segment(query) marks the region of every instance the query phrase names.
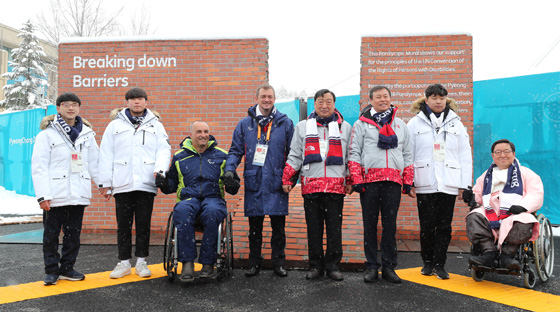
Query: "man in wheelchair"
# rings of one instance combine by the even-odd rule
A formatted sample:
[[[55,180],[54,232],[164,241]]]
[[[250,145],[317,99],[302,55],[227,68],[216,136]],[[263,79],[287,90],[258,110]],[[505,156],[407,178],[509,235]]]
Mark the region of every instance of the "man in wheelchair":
[[[179,279],[183,282],[188,282],[194,280],[194,261],[197,257],[195,234],[195,222],[198,218],[204,228],[203,236],[198,262],[203,265],[199,277],[204,278],[212,276],[217,258],[217,246],[219,225],[227,215],[227,209],[224,197],[224,186],[220,178],[223,174],[227,155],[226,151],[218,147],[215,138],[209,134],[209,126],[204,122],[196,121],[191,126],[191,136],[184,139],[180,145],[181,149],[174,154],[170,167],[165,176],[158,174],[156,181],[157,186],[166,194],[177,192],[177,202],[174,208],[173,221],[177,231],[178,261],[182,262],[183,268]],[[226,191],[232,195],[236,194],[239,188],[239,183],[236,187],[226,187]]]
[[[536,239],[539,231],[539,224],[533,213],[542,206],[544,193],[542,181],[538,175],[528,168],[520,165],[515,156],[515,145],[506,139],[502,139],[493,143],[491,149],[493,162],[487,171],[478,178],[473,190],[466,190],[463,194],[464,201],[468,203],[474,200],[483,207],[473,209],[467,217],[467,235],[473,246],[478,246],[482,255],[471,255],[469,262],[476,267],[482,267],[495,268],[498,259],[500,268],[519,271],[521,267],[519,262],[515,257],[519,245]]]

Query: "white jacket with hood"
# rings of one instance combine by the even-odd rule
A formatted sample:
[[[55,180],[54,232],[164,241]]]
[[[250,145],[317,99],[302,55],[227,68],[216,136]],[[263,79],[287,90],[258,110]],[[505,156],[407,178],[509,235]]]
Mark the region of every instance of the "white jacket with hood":
[[[421,105],[425,102],[425,96],[412,103],[410,111],[417,114],[407,123],[413,148],[414,170],[414,184],[416,193],[425,194],[440,192],[457,196],[459,188],[465,189],[472,184],[472,161],[471,148],[467,131],[456,112],[457,106],[454,100],[447,98],[447,105],[450,109],[442,124],[439,128],[439,132],[436,132],[436,127],[421,109]],[[445,156],[444,161],[435,161],[433,156],[434,142],[445,142]]]
[[[113,194],[135,191],[144,191],[157,194],[155,183],[154,173],[167,171],[171,156],[171,147],[168,140],[168,136],[163,126],[159,120],[159,114],[148,109],[145,117],[140,126],[136,130],[125,113],[125,109],[121,108],[112,111],[110,117],[111,121],[104,132],[100,148],[99,166],[100,176],[99,183],[101,187],[112,187]]]
[[[98,163],[99,149],[95,139],[95,132],[91,129],[91,125],[87,120],[82,119],[83,124],[82,131],[73,143],[62,134],[58,128],[54,114],[43,118],[40,125],[42,131],[37,135],[32,157],[32,178],[35,191],[38,201],[51,200],[50,207],[56,207],[74,205],[89,205],[92,194],[92,180],[98,183]],[[72,152],[80,152],[82,157],[82,168],[80,172],[72,172],[71,165]]]

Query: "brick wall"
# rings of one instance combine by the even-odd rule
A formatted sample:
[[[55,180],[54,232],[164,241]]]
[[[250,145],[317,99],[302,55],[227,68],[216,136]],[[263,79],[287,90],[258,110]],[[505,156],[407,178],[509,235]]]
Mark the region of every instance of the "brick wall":
[[[362,108],[368,104],[368,90],[375,85],[387,85],[392,93],[392,103],[399,108],[398,116],[406,122],[415,115],[408,112],[412,102],[423,95],[423,92],[428,85],[439,82],[445,86],[449,93],[448,97],[452,98],[458,103],[459,109],[458,113],[470,136],[472,146],[473,131],[472,92],[473,88],[472,71],[472,37],[468,35],[435,35],[431,36],[371,37],[363,37],[361,48],[361,88],[360,95]],[[398,226],[397,239],[419,239],[419,225],[415,200],[405,195],[402,199],[397,222]],[[464,203],[457,201],[452,226],[454,240],[467,240],[464,219],[469,210]]]
[[[173,152],[177,151],[180,143],[189,133],[190,123],[196,120],[207,121],[221,148],[229,149],[232,133],[239,120],[245,116],[248,108],[254,103],[254,92],[259,85],[268,81],[268,39],[244,39],[240,40],[170,40],[148,41],[92,42],[74,42],[59,44],[59,92],[75,92],[83,102],[80,114],[90,121],[100,143],[104,130],[108,123],[111,110],[118,107],[126,107],[124,95],[127,90],[136,86],[144,88],[148,94],[148,108],[158,111],[169,136]],[[96,193],[91,205],[86,210],[83,226],[85,231],[116,232],[116,220],[114,210],[114,200],[106,202]],[[155,232],[165,232],[167,217],[175,202],[174,196],[160,194],[156,197],[151,228]]]

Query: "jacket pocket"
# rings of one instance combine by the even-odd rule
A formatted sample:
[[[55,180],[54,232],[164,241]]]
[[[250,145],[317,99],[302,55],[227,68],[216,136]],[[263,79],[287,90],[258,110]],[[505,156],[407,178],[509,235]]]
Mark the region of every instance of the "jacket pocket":
[[[80,180],[82,188],[81,191],[80,196],[86,198],[90,199],[91,197],[91,178],[89,172],[85,171],[81,171],[83,172],[80,172]]]
[[[132,179],[132,173],[129,168],[130,164],[129,165],[128,161],[122,160],[117,160],[119,161],[114,161],[113,180],[113,187],[121,187],[129,184],[130,183],[130,179]]]
[[[431,159],[427,159],[414,162],[414,183],[415,187],[420,187],[433,185],[431,184],[434,183],[435,177],[434,171],[433,164]]]
[[[459,188],[461,183],[461,171],[460,164],[457,162],[449,160],[444,161],[444,173],[445,175],[444,180],[445,185],[449,187],[455,187]]]
[[[143,183],[155,187],[154,169],[155,161],[151,159],[143,159],[142,162],[142,172],[143,174],[142,179]]]
[[[282,181],[283,169],[274,169],[274,173],[272,177],[273,180],[271,181],[272,191],[278,191],[282,189]]]
[[[51,191],[53,199],[57,199],[66,198],[68,195],[68,189],[69,187],[68,182],[69,176],[68,172],[64,171],[55,171],[50,175],[51,183]]]
[[[256,170],[245,170],[244,174],[245,186],[246,190],[250,191],[255,192],[259,190],[261,185],[261,181],[262,180],[257,177],[258,169]]]

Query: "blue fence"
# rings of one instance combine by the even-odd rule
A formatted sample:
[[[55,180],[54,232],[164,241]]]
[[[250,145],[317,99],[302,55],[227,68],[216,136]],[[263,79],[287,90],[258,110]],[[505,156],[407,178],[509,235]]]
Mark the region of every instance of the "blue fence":
[[[33,196],[35,195],[31,177],[31,157],[36,135],[40,132],[40,121],[47,115],[56,114],[56,106],[50,106],[46,109],[36,109],[18,112],[4,114],[0,115],[0,184],[8,190],[14,191],[18,194]]]
[[[522,165],[529,167],[542,178],[545,190],[544,207],[540,210],[555,224],[560,224],[560,207],[557,203],[560,198],[559,186],[560,134],[560,72],[474,82],[474,174],[475,178],[481,175],[489,166],[492,161],[490,149],[492,142],[505,137],[516,145],[516,156]]]

